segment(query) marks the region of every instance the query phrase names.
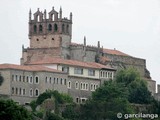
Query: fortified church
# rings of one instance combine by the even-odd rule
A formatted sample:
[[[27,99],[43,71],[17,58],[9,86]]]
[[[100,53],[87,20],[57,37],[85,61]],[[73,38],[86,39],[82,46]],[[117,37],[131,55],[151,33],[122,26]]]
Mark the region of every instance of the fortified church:
[[[83,44],[80,44],[72,42],[72,25],[73,21],[72,17],[72,13],[69,14],[69,18],[62,16],[62,9],[60,8],[59,12],[54,9],[54,6],[48,14],[46,11],[42,12],[38,9],[33,15],[30,9],[29,14],[29,35],[30,46],[26,48],[22,47],[22,58],[20,59],[21,65],[7,64],[0,64],[0,74],[4,77],[5,81],[0,88],[0,95],[4,97],[8,97],[13,99],[21,104],[26,104],[35,99],[40,94],[44,92],[49,89],[54,90],[71,95],[76,103],[82,103],[91,96],[92,91],[95,91],[98,87],[102,85],[104,81],[108,80],[113,79],[115,74],[117,70],[132,67],[136,68],[140,73],[143,78],[148,82],[148,88],[154,95],[155,91],[156,82],[150,78],[150,74],[146,67],[146,60],[144,59],[134,57],[122,52],[115,49],[110,49],[104,48],[100,45],[100,41],[97,42],[97,46],[86,45],[86,39],[84,36]]]

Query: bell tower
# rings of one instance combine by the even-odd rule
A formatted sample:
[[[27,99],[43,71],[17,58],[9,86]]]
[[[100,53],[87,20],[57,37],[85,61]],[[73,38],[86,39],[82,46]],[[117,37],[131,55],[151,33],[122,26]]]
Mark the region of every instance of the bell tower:
[[[26,64],[32,61],[40,60],[46,58],[52,58],[57,57],[67,59],[71,58],[70,57],[70,50],[69,48],[71,43],[72,33],[72,13],[70,13],[69,18],[65,17],[63,19],[62,14],[62,10],[61,6],[59,12],[57,12],[53,6],[51,11],[47,13],[47,12],[45,9],[43,13],[39,8],[38,8],[36,12],[33,15],[30,9],[29,14],[29,32],[28,36],[30,41],[30,46],[26,48],[22,47],[22,52],[21,65]]]
[[[30,9],[29,16],[29,34],[30,44],[30,48],[50,48],[63,47],[67,47],[71,43],[72,31],[72,13],[70,13],[69,19],[66,17],[62,18],[62,8],[60,8],[59,13],[53,7],[51,11],[48,14],[48,19],[47,17],[47,13],[45,9],[44,12],[40,11],[38,7],[37,11],[33,14],[33,20],[32,17],[32,13]]]

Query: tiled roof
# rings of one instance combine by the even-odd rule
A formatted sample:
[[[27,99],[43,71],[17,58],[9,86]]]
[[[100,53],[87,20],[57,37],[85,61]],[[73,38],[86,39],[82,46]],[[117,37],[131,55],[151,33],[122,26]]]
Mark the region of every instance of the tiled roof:
[[[43,71],[50,72],[54,72],[63,73],[61,71],[53,69],[38,65],[29,65],[31,66],[22,65],[8,64],[0,64],[0,69],[12,69],[19,70],[32,71]]]
[[[127,56],[131,56],[127,54],[115,49],[111,49],[103,48],[103,52],[106,53],[116,55]],[[83,44],[73,43],[73,42],[69,45],[78,46],[76,45],[81,45]]]
[[[98,63],[92,62],[83,62],[75,60],[69,60],[58,58],[47,58],[49,59],[45,59],[38,61],[27,63],[31,65],[35,65],[50,64],[61,64],[75,66],[83,67],[88,68],[94,68],[99,69],[103,68],[107,69],[111,69],[115,70],[112,68]]]
[[[100,62],[104,63],[108,61],[110,61],[112,60],[106,57],[102,56],[100,58]]]
[[[103,48],[103,52],[106,53],[115,55],[128,56],[129,56],[129,55],[115,49],[111,50],[113,49],[109,49]]]

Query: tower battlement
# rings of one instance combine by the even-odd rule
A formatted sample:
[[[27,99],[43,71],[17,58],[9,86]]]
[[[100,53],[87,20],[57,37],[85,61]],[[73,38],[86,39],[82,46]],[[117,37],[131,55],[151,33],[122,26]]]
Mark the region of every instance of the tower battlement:
[[[54,8],[54,6],[50,12],[48,12],[48,19],[47,17],[47,13],[45,9],[44,12],[40,11],[39,7],[36,12],[32,15],[31,9],[29,12],[29,37],[31,40],[31,36],[34,35],[38,35],[55,34],[59,33],[64,34],[71,35],[71,31],[72,17],[72,13],[70,13],[69,19],[66,17],[62,18],[62,8],[60,8],[59,14]],[[32,18],[33,15],[33,20]]]

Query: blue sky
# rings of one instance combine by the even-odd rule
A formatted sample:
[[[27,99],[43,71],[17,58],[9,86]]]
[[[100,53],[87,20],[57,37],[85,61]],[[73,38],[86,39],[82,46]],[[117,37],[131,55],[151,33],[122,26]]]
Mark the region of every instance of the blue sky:
[[[69,17],[70,12],[74,13],[73,14],[73,33],[72,42],[83,43],[83,37],[86,36],[87,44],[92,45],[97,45],[97,41],[100,41],[103,47],[111,49],[115,48],[132,56],[146,59],[146,65],[149,70],[151,74],[152,79],[157,81],[157,83],[160,83],[160,75],[159,71],[160,65],[160,1],[158,0],[99,0],[60,0],[13,0],[15,1],[7,0],[1,0],[0,9],[0,13],[1,17],[0,22],[1,29],[0,30],[0,63],[12,63],[19,64],[20,61],[22,44],[26,47],[29,47],[28,30],[28,13],[30,8],[31,8],[33,14],[39,7],[42,12],[45,8],[48,12],[52,9],[53,5],[58,12],[62,6],[63,17]]]

